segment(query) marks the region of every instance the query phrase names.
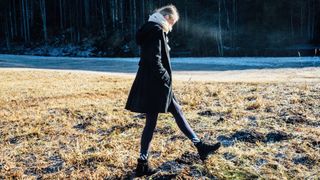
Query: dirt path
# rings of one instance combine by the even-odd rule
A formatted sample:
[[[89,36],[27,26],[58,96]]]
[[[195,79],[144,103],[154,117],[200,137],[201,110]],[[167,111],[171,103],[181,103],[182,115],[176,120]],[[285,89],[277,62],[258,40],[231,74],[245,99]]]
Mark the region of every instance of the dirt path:
[[[219,71],[173,71],[173,80],[190,81],[203,81],[226,82],[320,82],[320,67],[310,67],[308,68],[292,68],[270,69],[241,70]],[[31,71],[29,70],[38,71],[66,71],[83,73],[96,74],[105,74],[126,77],[130,78],[134,78],[135,73],[129,73],[107,72],[86,71],[76,70],[66,70],[44,69],[20,68],[0,68],[0,71]]]

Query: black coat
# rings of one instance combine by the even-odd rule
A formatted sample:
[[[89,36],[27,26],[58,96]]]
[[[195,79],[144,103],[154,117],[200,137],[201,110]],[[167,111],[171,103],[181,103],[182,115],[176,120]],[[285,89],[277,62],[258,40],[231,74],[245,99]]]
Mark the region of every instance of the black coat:
[[[160,25],[154,22],[147,21],[137,32],[136,35],[136,42],[140,47],[140,56],[139,67],[131,88],[129,94],[125,107],[125,109],[135,112],[145,113],[150,112],[154,112],[165,113],[171,110],[172,106],[169,107],[173,97],[176,101],[176,99],[172,91],[172,78],[170,58],[169,52],[166,40],[167,36]]]

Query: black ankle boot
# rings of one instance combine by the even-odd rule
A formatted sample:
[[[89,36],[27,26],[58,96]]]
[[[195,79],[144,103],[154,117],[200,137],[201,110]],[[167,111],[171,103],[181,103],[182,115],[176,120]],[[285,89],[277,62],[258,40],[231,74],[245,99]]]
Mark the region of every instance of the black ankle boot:
[[[139,177],[146,175],[149,176],[157,172],[157,170],[150,167],[148,163],[148,160],[144,160],[139,158],[137,160],[138,162],[136,170],[136,176]]]
[[[220,148],[221,144],[220,142],[213,144],[207,144],[201,141],[199,143],[195,144],[196,147],[201,160],[203,161],[206,160],[209,155],[213,153]]]

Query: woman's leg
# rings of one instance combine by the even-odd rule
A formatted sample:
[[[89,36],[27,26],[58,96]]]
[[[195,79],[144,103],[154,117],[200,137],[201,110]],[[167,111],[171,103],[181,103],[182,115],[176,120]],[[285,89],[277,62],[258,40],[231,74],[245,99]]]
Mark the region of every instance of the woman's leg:
[[[199,142],[200,142],[200,140],[192,129],[184,116],[182,111],[179,107],[178,103],[173,99],[172,100],[171,104],[173,107],[171,112],[174,117],[177,124],[181,131],[195,144]]]
[[[156,126],[158,115],[158,113],[156,112],[152,113],[146,113],[146,123],[144,128],[143,131],[141,138],[141,145],[140,154],[140,158],[144,160],[147,160],[148,156],[148,152],[153,135],[154,130]]]

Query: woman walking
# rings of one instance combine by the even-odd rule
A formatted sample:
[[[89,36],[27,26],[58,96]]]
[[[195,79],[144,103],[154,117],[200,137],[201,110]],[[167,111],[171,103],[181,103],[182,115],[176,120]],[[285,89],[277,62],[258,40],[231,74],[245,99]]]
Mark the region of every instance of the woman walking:
[[[172,27],[179,19],[178,11],[174,5],[168,5],[155,10],[153,14],[149,16],[148,22],[147,22],[136,32],[136,42],[141,48],[139,67],[135,78],[129,93],[125,109],[129,110],[133,112],[146,113],[146,123],[142,133],[140,155],[137,161],[136,176],[150,175],[156,173],[157,171],[148,165],[149,149],[155,127],[157,122],[158,114],[170,112],[173,116],[178,126],[184,134],[188,137],[198,150],[199,155],[202,160],[206,159],[208,155],[214,152],[220,147],[220,143],[212,144],[207,144],[200,140],[192,129],[182,113],[181,107],[178,103],[176,98],[172,90],[172,76],[168,40],[167,34],[172,31]]]

